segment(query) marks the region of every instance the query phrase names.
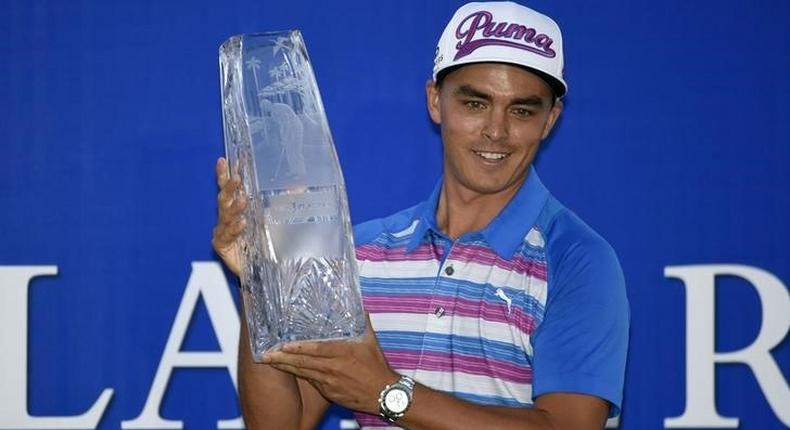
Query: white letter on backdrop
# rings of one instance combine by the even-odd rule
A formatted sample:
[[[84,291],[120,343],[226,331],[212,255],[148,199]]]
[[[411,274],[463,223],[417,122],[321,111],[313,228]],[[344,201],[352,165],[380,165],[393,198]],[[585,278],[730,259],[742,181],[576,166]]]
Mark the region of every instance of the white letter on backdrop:
[[[742,363],[749,366],[774,413],[786,426],[790,426],[790,389],[770,351],[784,339],[790,329],[790,297],[787,287],[774,275],[758,268],[740,265],[690,265],[686,266],[667,266],[664,271],[665,277],[681,279],[686,286],[686,408],[682,416],[664,419],[666,428],[738,428],[739,418],[727,418],[718,414],[715,403],[715,364],[720,363]],[[716,352],[714,344],[715,334],[715,276],[735,276],[747,280],[758,294],[762,309],[761,329],[755,340],[748,347],[732,352]]]
[[[28,290],[30,281],[37,276],[53,276],[58,274],[57,266],[0,266],[0,352],[0,378],[3,382],[0,386],[0,429],[95,429],[104,413],[113,394],[113,389],[105,389],[89,410],[81,415],[36,417],[29,415],[27,402],[28,302]]]
[[[183,429],[183,422],[179,420],[165,420],[159,414],[162,399],[174,368],[218,368],[227,368],[237,389],[237,352],[239,336],[239,318],[225,278],[220,265],[215,262],[193,262],[191,275],[189,279],[166,344],[165,349],[144,407],[139,416],[131,420],[123,421],[121,425],[122,429]],[[181,351],[180,348],[186,335],[188,326],[197,306],[200,296],[202,296],[212,325],[220,347],[220,352],[203,352]],[[241,418],[221,420],[217,424],[219,429],[243,429],[244,425]]]

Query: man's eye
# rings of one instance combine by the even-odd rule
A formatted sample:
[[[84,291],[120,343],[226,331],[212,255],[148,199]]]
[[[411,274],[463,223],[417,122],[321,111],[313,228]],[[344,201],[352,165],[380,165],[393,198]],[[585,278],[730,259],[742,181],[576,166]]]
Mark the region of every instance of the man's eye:
[[[512,111],[513,114],[520,117],[528,117],[532,115],[532,113],[529,109],[523,108],[513,108]]]
[[[470,109],[471,110],[480,110],[485,108],[485,106],[482,102],[473,100],[471,100],[465,102],[466,107]]]

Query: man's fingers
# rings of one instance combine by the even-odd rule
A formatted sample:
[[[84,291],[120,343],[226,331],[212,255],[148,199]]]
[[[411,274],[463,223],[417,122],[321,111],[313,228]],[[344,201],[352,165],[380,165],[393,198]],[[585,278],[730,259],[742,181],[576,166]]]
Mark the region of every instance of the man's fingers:
[[[215,168],[218,186],[221,188],[223,187],[229,178],[228,170],[227,165],[227,161],[224,157],[220,157],[217,161]]]
[[[263,363],[274,365],[285,365],[300,369],[302,372],[310,370],[323,373],[328,369],[328,361],[322,357],[318,357],[301,354],[295,354],[286,352],[283,350],[264,355]]]
[[[240,197],[235,198],[232,203],[230,207],[228,207],[228,214],[235,215],[240,213],[246,208],[247,204],[247,200],[242,196],[238,196]]]
[[[244,219],[243,211],[243,207],[239,208],[234,208],[220,213],[219,217],[218,224],[221,228],[231,228],[236,225]]]
[[[220,192],[218,194],[218,201],[222,207],[227,207],[233,200],[237,198],[237,193],[241,186],[241,179],[239,175],[235,175],[225,180],[220,188]]]
[[[245,196],[240,192],[242,181],[238,171],[238,165],[234,166],[234,173],[231,175],[228,168],[228,162],[223,156],[217,160],[216,167],[217,182],[220,190],[217,196],[219,211],[218,222],[213,233],[213,240],[215,248],[224,249],[232,245],[243,230],[246,224],[242,216],[247,204]]]
[[[233,241],[241,234],[246,226],[246,220],[243,218],[239,218],[236,222],[232,224],[226,229],[228,237],[233,239]]]
[[[233,223],[220,224],[215,227],[213,234],[215,245],[222,249],[226,248],[232,245],[244,230],[246,226],[246,221],[244,218],[240,218]]]
[[[285,344],[283,347],[283,351],[289,353],[307,355],[313,357],[333,357],[338,355],[343,352],[341,350],[347,347],[344,341],[326,341],[322,342],[296,342]]]
[[[218,226],[214,228],[212,239],[212,245],[217,252],[220,253],[225,252],[234,242],[228,240],[228,234]]]
[[[218,216],[217,223],[213,229],[211,243],[213,248],[233,273],[239,275],[240,270],[238,238],[245,228],[246,224],[242,215],[247,205],[246,196],[243,191],[242,180],[239,174],[240,170],[238,162],[230,163],[224,157],[220,157],[216,163],[215,170],[217,183],[219,190],[217,195],[218,209]]]
[[[272,367],[283,372],[286,372],[309,381],[309,382],[321,384],[325,376],[322,372],[310,369],[305,368],[301,368],[296,366],[285,364],[271,364],[271,368]]]
[[[246,199],[242,197],[232,199],[229,203],[220,198],[219,205],[220,205],[219,218],[219,222],[223,224],[227,224],[238,221],[241,217],[243,212],[247,207],[247,203]]]

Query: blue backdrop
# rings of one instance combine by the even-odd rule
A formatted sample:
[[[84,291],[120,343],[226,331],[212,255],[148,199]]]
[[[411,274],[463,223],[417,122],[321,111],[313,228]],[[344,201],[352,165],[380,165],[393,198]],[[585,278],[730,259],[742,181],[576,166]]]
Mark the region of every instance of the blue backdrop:
[[[0,183],[0,428],[162,428],[138,417],[163,416],[172,428],[217,428],[219,420],[234,420],[239,413],[229,364],[236,316],[224,312],[235,283],[223,277],[209,243],[216,216],[214,161],[223,153],[217,49],[228,36],[247,32],[300,28],[305,37],[347,182],[353,222],[361,222],[413,204],[428,194],[440,174],[441,142],[424,109],[424,84],[430,73],[436,40],[459,1],[183,1],[0,1],[0,141],[4,157]],[[632,312],[631,346],[620,429],[675,428],[686,411],[686,427],[725,428],[737,417],[741,429],[775,429],[790,426],[790,341],[790,295],[790,3],[785,0],[743,1],[634,1],[558,2],[535,0],[528,4],[556,18],[564,31],[569,92],[563,117],[536,164],[546,186],[614,245],[624,266]],[[322,429],[352,428],[346,411],[333,410]],[[78,417],[93,407],[93,416]]]

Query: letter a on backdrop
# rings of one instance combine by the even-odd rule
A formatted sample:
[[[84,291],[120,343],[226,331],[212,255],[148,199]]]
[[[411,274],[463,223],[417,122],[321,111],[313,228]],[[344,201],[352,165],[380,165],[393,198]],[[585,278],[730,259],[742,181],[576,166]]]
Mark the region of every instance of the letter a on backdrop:
[[[162,418],[159,414],[162,399],[174,368],[227,368],[233,381],[234,386],[238,389],[237,376],[237,348],[239,336],[239,318],[225,278],[220,265],[215,262],[193,262],[190,276],[155,376],[144,407],[139,416],[132,420],[123,421],[121,427],[125,429],[183,429],[183,422],[179,420],[169,420]],[[214,352],[180,351],[181,346],[186,335],[189,324],[202,295],[210,320],[220,347],[220,351]],[[219,429],[244,429],[242,418],[230,420],[222,420],[217,423]]]

